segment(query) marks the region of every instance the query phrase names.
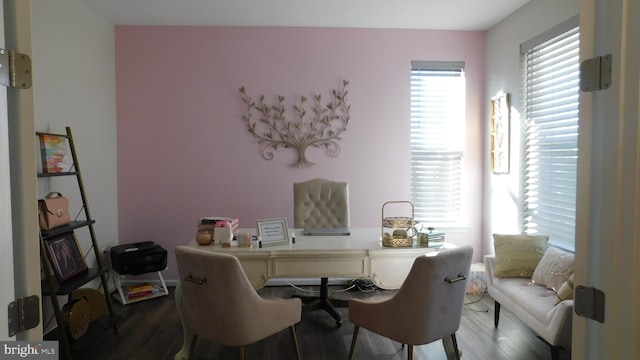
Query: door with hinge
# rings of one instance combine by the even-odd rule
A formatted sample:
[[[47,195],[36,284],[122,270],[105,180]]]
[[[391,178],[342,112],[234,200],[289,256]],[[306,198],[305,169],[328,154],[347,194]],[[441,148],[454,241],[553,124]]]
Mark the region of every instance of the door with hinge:
[[[31,0],[0,0],[0,48],[4,50],[2,57],[4,75],[0,73],[3,86],[0,86],[0,327],[0,340],[42,340],[40,292],[40,256],[38,236],[37,207],[36,158],[35,153],[33,92],[31,86],[32,73],[30,64],[31,42]]]
[[[13,240],[12,231],[11,203],[10,182],[9,146],[7,104],[7,91],[4,86],[0,86],[0,279],[1,284],[0,291],[0,340],[10,340],[16,337],[9,337],[8,323],[9,319],[8,312],[9,304],[15,299],[14,294]],[[3,6],[0,7],[0,49],[5,49],[4,32],[4,23]],[[0,0],[0,5],[4,2]]]
[[[596,86],[580,93],[580,118],[577,215],[576,232],[576,273],[575,284],[582,287],[576,289],[572,352],[572,359],[640,359],[640,218],[640,21],[640,2],[624,0],[581,0],[580,18],[581,32],[581,61],[600,58],[606,63],[610,60],[610,73],[608,65],[596,67],[590,78]]]

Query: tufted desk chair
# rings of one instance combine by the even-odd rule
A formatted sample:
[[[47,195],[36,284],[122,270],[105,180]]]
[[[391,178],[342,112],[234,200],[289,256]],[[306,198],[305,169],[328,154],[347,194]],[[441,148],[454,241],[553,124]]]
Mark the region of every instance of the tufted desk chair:
[[[237,258],[231,255],[178,246],[174,249],[182,288],[182,297],[186,320],[193,334],[189,355],[192,359],[197,338],[201,338],[227,346],[239,346],[239,359],[244,360],[245,346],[289,328],[293,343],[296,359],[301,359],[294,325],[300,321],[302,308],[300,299],[265,299],[259,296],[248,280]]]
[[[323,228],[350,227],[349,202],[349,188],[347,182],[341,182],[318,178],[303,182],[294,183],[294,228]],[[320,309],[327,311],[336,321],[338,328],[342,323],[341,317],[328,297],[328,278],[322,276],[321,280],[319,297],[309,297],[299,296],[305,303],[304,312]],[[343,307],[347,303],[342,302]]]
[[[348,183],[333,181],[325,179],[314,179],[304,182],[294,183],[294,228],[319,228],[350,227],[349,204],[349,192]]]
[[[408,344],[408,360],[413,359],[413,346],[430,343],[451,336],[455,356],[459,360],[460,356],[455,335],[460,325],[473,249],[470,245],[454,249],[441,251],[416,258],[412,267],[401,287],[391,298],[377,301],[372,299],[350,299],[349,304],[349,319],[355,326],[348,360],[352,358],[360,327],[404,344]]]

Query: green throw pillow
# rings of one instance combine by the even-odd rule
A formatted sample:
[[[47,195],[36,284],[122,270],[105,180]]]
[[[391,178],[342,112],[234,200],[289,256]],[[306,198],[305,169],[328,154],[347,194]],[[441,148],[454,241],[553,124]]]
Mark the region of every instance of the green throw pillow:
[[[495,262],[494,276],[499,277],[524,277],[531,278],[536,267],[547,250],[548,235],[516,235],[494,234]]]
[[[574,274],[572,274],[567,281],[564,282],[559,289],[556,294],[556,298],[555,303],[556,305],[562,301],[569,299],[573,299],[574,285]]]

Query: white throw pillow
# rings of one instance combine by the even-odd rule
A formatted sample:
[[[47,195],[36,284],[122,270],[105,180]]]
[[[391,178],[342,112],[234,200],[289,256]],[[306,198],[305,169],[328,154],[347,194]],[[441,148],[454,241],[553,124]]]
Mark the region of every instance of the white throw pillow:
[[[536,267],[546,251],[547,247],[548,235],[517,235],[493,234],[494,239],[495,257],[495,263],[494,276],[499,277],[531,277]]]
[[[564,251],[554,247],[549,247],[535,269],[532,276],[532,281],[536,284],[545,286],[552,289],[557,292],[565,281],[569,279],[574,270],[574,254]]]

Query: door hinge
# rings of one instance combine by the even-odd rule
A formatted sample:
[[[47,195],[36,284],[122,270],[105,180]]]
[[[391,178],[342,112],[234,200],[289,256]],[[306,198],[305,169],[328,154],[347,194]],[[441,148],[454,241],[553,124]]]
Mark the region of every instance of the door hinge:
[[[10,50],[0,49],[0,85],[8,87],[26,89],[30,88],[32,85],[32,77],[31,60],[28,55],[20,53]]]
[[[611,85],[612,77],[612,57],[610,54],[601,57],[597,57],[585,60],[580,65],[580,89],[585,92],[592,92],[592,91],[608,89]]]
[[[605,320],[605,296],[604,292],[593,287],[576,286],[574,296],[574,305],[575,313],[579,316],[595,320],[603,324]]]
[[[37,295],[28,296],[20,298],[10,303],[8,307],[8,330],[10,337],[15,335],[23,331],[34,328],[39,324],[40,312],[40,301]]]

